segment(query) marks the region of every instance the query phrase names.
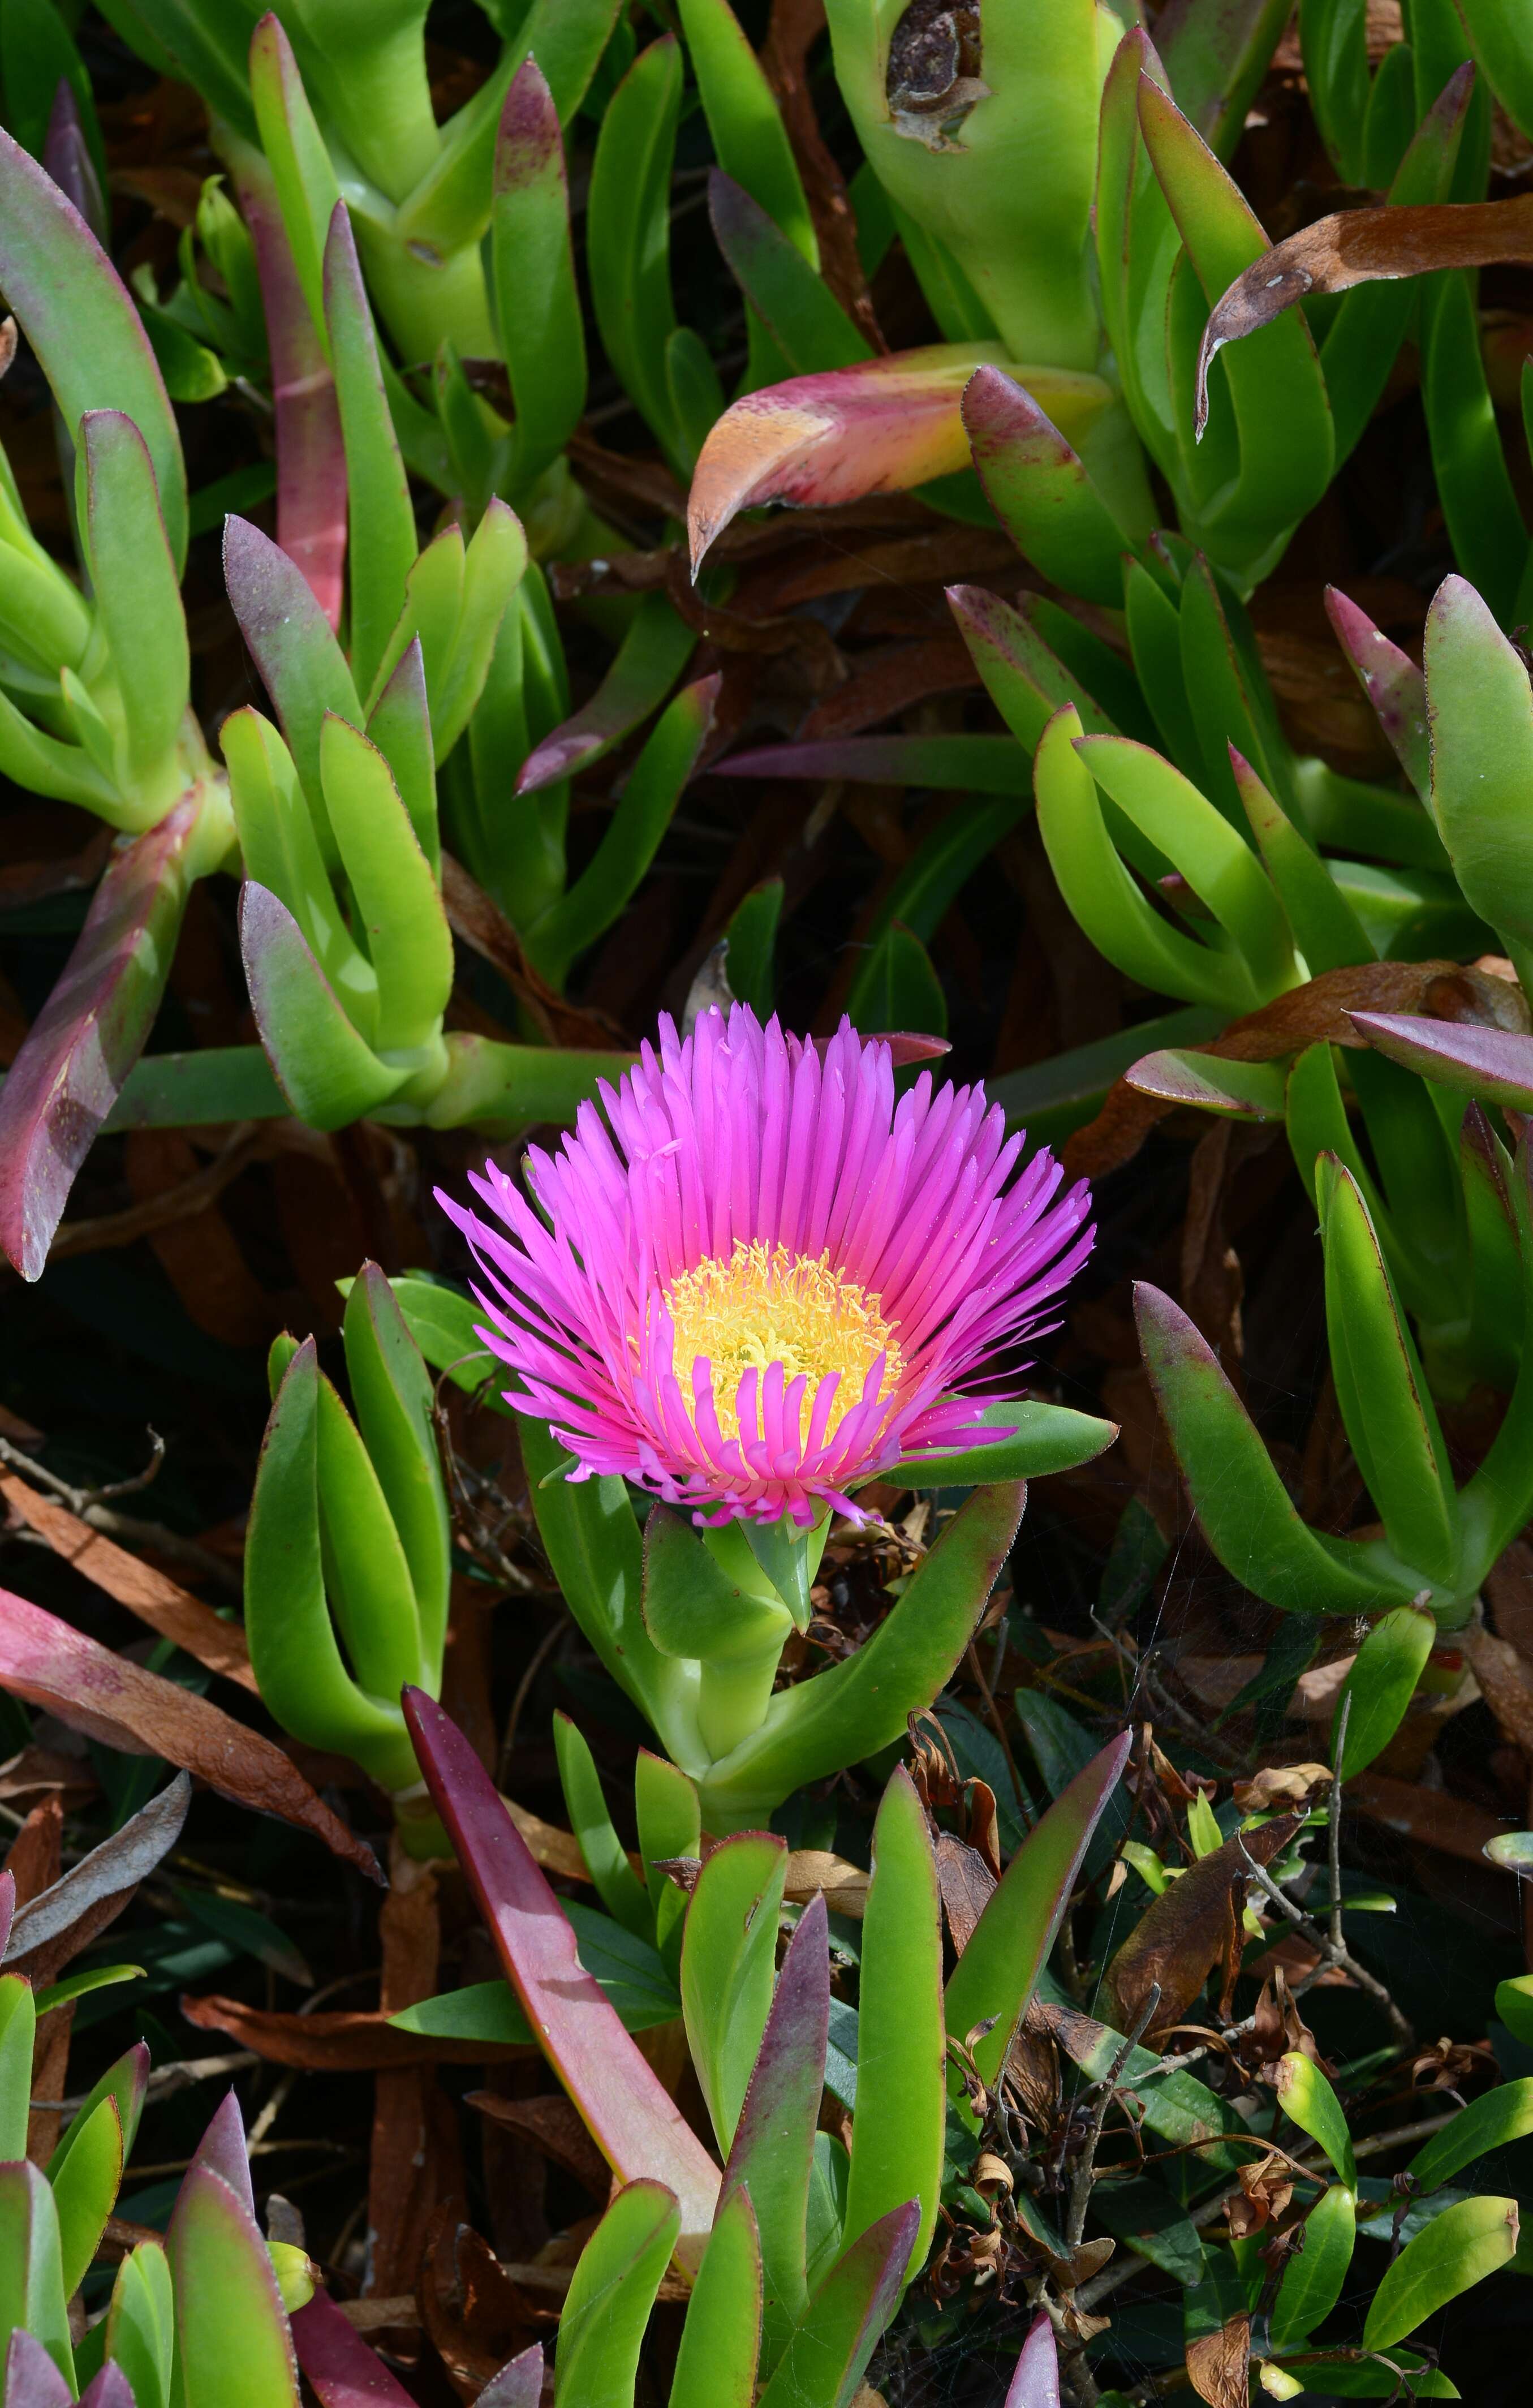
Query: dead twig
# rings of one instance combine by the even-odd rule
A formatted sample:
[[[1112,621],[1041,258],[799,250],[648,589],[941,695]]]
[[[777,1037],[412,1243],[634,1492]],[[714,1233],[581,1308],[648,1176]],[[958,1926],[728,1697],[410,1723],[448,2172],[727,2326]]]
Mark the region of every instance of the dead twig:
[[[85,1525],[109,1538],[131,1542],[197,1572],[236,1596],[243,1594],[240,1570],[195,1541],[161,1525],[120,1512],[106,1500],[142,1490],[155,1480],[165,1457],[165,1445],[159,1434],[150,1427],[150,1460],[143,1471],[125,1480],[93,1488],[78,1488],[0,1436],[0,1460],[37,1484]]]
[[[228,1184],[257,1156],[266,1143],[266,1134],[257,1123],[236,1124],[217,1157],[185,1180],[117,1213],[60,1223],[50,1249],[50,1260],[125,1245],[146,1235],[200,1213],[210,1206]]]
[[[1324,1928],[1284,1894],[1278,1883],[1256,1861],[1240,1838],[1239,1849],[1251,1876],[1267,1896],[1318,1951],[1328,1964],[1339,1967],[1383,2009],[1399,2047],[1414,2047],[1414,2030],[1383,1985],[1355,1959],[1343,1942]],[[1331,1920],[1338,1925],[1340,1919],[1339,1913]]]
[[[1159,1983],[1152,1983],[1143,2007],[1115,2054],[1105,2077],[1098,2083],[1084,2142],[1072,2174],[1067,2233],[1067,2247],[1073,2252],[1082,2243],[1094,2182],[1096,2158],[1106,2116],[1115,2096],[1119,2079],[1156,2011],[1162,1995]]]

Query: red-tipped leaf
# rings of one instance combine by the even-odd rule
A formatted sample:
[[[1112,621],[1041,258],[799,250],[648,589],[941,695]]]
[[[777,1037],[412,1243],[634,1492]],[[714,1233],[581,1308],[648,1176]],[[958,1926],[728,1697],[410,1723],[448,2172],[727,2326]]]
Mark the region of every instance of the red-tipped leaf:
[[[1061,2408],[1057,2349],[1052,2326],[1047,2315],[1040,2310],[1030,2329],[1006,2398],[1005,2408]]]
[[[270,352],[278,477],[277,511],[278,542],[302,573],[330,628],[338,625],[342,605],[347,531],[347,466],[334,376],[297,270],[270,169],[260,153],[240,146],[237,179],[240,206],[253,243]]]
[[[478,2408],[538,2408],[542,2397],[546,2360],[541,2344],[534,2343],[509,2361],[491,2381],[479,2397]],[[332,2403],[326,2402],[323,2408],[332,2408]]]
[[[1379,720],[1382,728],[1416,792],[1426,800],[1430,789],[1430,757],[1426,691],[1424,674],[1409,655],[1383,635],[1365,612],[1336,587],[1326,587],[1325,595],[1325,609],[1334,632]]]
[[[768,2331],[796,2318],[807,2303],[805,2238],[814,2140],[824,2087],[830,1998],[828,1928],[824,1893],[816,1893],[803,1913],[781,1968],[724,2177],[720,2208],[742,2188],[749,2191],[760,2238]]]
[[[322,2408],[415,2408],[412,2400],[327,2295],[317,2290],[312,2299],[290,2319],[299,2369]],[[537,2408],[541,2381],[531,2394],[529,2408]]]
[[[189,796],[155,826],[114,853],[96,891],[69,961],[21,1048],[0,1092],[0,1243],[13,1264],[29,1282],[40,1276],[75,1177],[150,1033],[163,995],[186,899],[189,857],[199,824],[199,799]]]
[[[419,1688],[404,1691],[405,1714],[424,1777],[534,2033],[619,2180],[654,2179],[675,2192],[683,2217],[678,2257],[694,2270],[700,2260],[719,2195],[720,2173],[580,1960],[574,1931],[474,1750],[448,1715]]]
[[[1525,1111],[1533,1111],[1533,1036],[1468,1023],[1447,1022],[1411,1015],[1354,1011],[1347,1014],[1355,1028],[1380,1052],[1439,1083],[1472,1093],[1481,1099],[1512,1106]]]
[[[10,2333],[5,2366],[4,2408],[73,2408],[70,2388],[42,2344],[22,2328],[17,2327]]]
[[[759,2401],[758,2408],[804,2408],[804,2402],[849,2402],[901,2295],[906,2269],[922,2223],[919,2203],[913,2200],[888,2213],[858,2238],[842,2255],[820,2285]]]
[[[80,2397],[79,2408],[136,2408],[134,2392],[126,2376],[118,2365],[108,2362],[99,2372]]]

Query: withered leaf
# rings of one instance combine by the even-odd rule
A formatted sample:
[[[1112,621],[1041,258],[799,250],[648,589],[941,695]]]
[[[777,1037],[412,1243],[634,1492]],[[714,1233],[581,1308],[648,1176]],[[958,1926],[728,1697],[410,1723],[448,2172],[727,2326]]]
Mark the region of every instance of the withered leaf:
[[[938,1829],[935,1841],[936,1864],[942,1904],[955,1952],[961,1956],[997,1883],[982,1855],[952,1833]]]
[[[57,1501],[42,1496],[13,1473],[0,1474],[0,1493],[19,1516],[46,1541],[53,1553],[154,1629],[210,1670],[255,1693],[256,1684],[240,1625],[222,1619],[208,1605],[89,1526]]]
[[[535,2046],[420,2035],[396,2028],[380,2012],[322,2012],[307,2014],[268,2012],[225,1996],[182,1997],[180,2012],[196,2028],[223,2033],[267,2061],[308,2071],[372,2071],[437,2063],[478,2065],[534,2059],[540,2054]]]
[[[1248,1781],[1234,1784],[1233,1799],[1242,1813],[1265,1813],[1275,1805],[1296,1805],[1308,1797],[1311,1791],[1332,1782],[1331,1768],[1314,1761],[1285,1767],[1262,1768]]]
[[[1360,1039],[1348,1015],[1353,1010],[1402,1011],[1524,1032],[1528,1020],[1520,989],[1481,968],[1432,960],[1419,963],[1377,962],[1328,970],[1232,1024],[1217,1038],[1192,1051],[1234,1062],[1277,1061],[1322,1039],[1356,1049]],[[1096,1118],[1070,1137],[1063,1152],[1067,1177],[1096,1177],[1131,1160],[1156,1125],[1178,1106],[1173,1100],[1136,1087],[1132,1069],[1110,1089]],[[1371,999],[1386,994],[1402,999],[1387,1003]]]
[[[0,1590],[0,1686],[42,1707],[68,1725],[123,1753],[155,1755],[191,1773],[236,1802],[279,1817],[314,1833],[337,1855],[381,1883],[382,1875],[371,1850],[328,1808],[280,1748],[201,1698],[113,1653],[13,1592]]]
[[[1494,202],[1371,208],[1340,212],[1317,221],[1259,255],[1225,292],[1209,317],[1199,355],[1195,424],[1200,437],[1207,420],[1207,370],[1215,353],[1226,344],[1268,325],[1283,310],[1310,294],[1339,294],[1365,281],[1408,278],[1446,269],[1533,262],[1533,193]]]
[[[1533,1670],[1513,1646],[1480,1627],[1464,1631],[1461,1641],[1481,1690],[1504,1737],[1533,1759]]]
[[[1485,1842],[1500,1835],[1510,1826],[1487,1811],[1441,1789],[1430,1789],[1369,1770],[1348,1780],[1345,1793],[1349,1804],[1377,1823],[1411,1840],[1475,1863],[1483,1864]]]
[[[605,2206],[612,2187],[611,2172],[573,2103],[567,2097],[545,2095],[523,2099],[480,2090],[468,2093],[465,2103],[531,2140],[542,2153],[574,2175],[597,2200]]]
[[[586,1010],[560,996],[529,963],[517,934],[494,902],[453,856],[444,852],[441,865],[442,900],[453,933],[497,971],[524,1007],[547,1043],[577,1050],[610,1050],[625,1043],[618,1025],[601,1012]]]
[[[817,1894],[824,1894],[827,1909],[854,1920],[863,1919],[870,1877],[867,1871],[829,1851],[803,1850],[790,1852],[785,1869],[784,1898],[790,1903],[806,1904]]]
[[[1199,2335],[1186,2343],[1185,2360],[1190,2386],[1211,2408],[1249,2408],[1250,2316],[1243,2311],[1234,2315],[1218,2330]]]
[[[1265,1867],[1278,1856],[1300,1826],[1301,1817],[1289,1813],[1230,1840],[1183,1870],[1152,1904],[1111,1959],[1104,1981],[1104,2005],[1120,2029],[1132,2030],[1155,1984],[1162,1993],[1146,2037],[1150,2042],[1182,2021],[1225,1950],[1235,1889],[1246,1868],[1241,1844],[1255,1862]]]
[[[132,1893],[178,1842],[193,1795],[191,1781],[183,1772],[117,1831],[64,1873],[60,1879],[16,1911],[3,1957],[11,1968],[74,1930],[92,1911],[109,1903],[114,1914],[126,1904]]]

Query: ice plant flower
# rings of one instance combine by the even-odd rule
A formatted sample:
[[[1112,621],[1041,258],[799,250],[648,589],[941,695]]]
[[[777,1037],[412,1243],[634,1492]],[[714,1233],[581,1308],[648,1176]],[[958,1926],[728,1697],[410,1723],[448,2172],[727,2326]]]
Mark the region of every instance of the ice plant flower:
[[[822,1049],[738,1006],[707,1011],[684,1039],[668,1018],[598,1110],[587,1103],[555,1156],[534,1148],[524,1165],[531,1204],[493,1163],[472,1182],[495,1222],[439,1197],[470,1243],[482,1277],[483,1339],[518,1376],[506,1400],[546,1420],[578,1461],[572,1478],[618,1473],[705,1522],[814,1522],[827,1505],[857,1518],[852,1491],[915,1451],[970,1446],[1009,1433],[972,1415],[1092,1248],[1085,1184],[1059,1193],[1063,1171],[1045,1150],[1013,1178],[1024,1144],[979,1086],[935,1085],[928,1071],[896,1098],[891,1048],[843,1025]]]

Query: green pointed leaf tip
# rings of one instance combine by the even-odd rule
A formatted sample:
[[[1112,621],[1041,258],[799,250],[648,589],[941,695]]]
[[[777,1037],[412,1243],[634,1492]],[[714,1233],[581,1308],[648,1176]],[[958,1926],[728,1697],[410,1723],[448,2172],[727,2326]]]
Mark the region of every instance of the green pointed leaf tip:
[[[1445,578],[1427,612],[1424,653],[1431,756],[1431,807],[1465,896],[1478,912],[1519,945],[1533,944],[1533,853],[1526,839],[1527,762],[1533,751],[1533,690],[1521,656],[1500,631],[1486,603],[1464,577]]]
[[[1052,1948],[1092,1835],[1121,1778],[1132,1743],[1132,1733],[1125,1732],[1108,1745],[1067,1785],[1018,1851],[986,1905],[946,1988],[944,2012],[948,2035],[962,2042],[981,2023],[994,2017],[991,2029],[974,2046],[975,2061],[983,2078],[994,2081]]]
[[[1364,1542],[1328,1540],[1309,1528],[1296,1509],[1264,1443],[1206,1340],[1180,1307],[1146,1281],[1135,1285],[1135,1310],[1141,1349],[1159,1408],[1206,1538],[1223,1565],[1255,1594],[1283,1610],[1357,1614],[1410,1602],[1419,1586],[1388,1557]]]

